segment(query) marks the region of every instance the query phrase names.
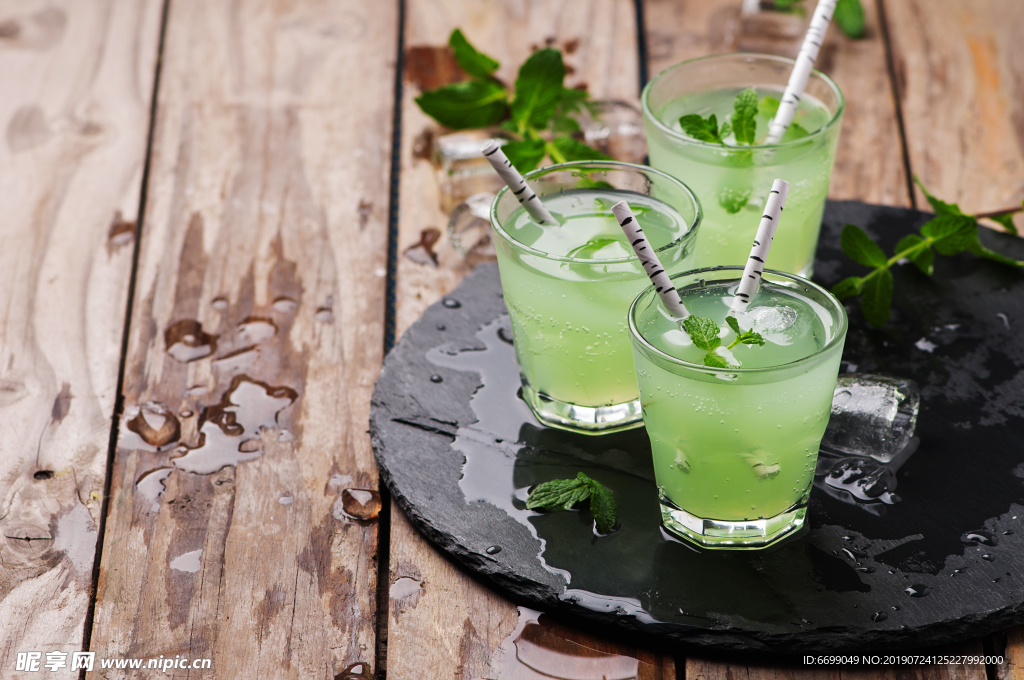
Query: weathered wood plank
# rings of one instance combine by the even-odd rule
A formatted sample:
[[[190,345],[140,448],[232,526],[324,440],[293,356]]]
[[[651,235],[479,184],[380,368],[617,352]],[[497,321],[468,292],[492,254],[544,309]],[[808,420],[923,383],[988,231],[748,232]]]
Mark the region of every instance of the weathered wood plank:
[[[374,672],[378,479],[366,430],[370,392],[381,361],[393,78],[397,33],[397,3],[347,0],[292,2],[174,0],[167,23],[144,231],[128,350],[124,416],[117,449],[92,645],[102,656],[211,658],[210,678],[322,678]]]
[[[911,0],[884,3],[890,31],[898,91],[902,106],[911,169],[934,194],[948,201],[956,201],[967,212],[986,212],[1020,204],[1024,196],[1024,114],[1020,105],[1024,92],[1024,62],[1020,57],[1019,40],[1024,31],[1024,5],[1013,0],[987,0],[966,5],[950,0],[935,1]],[[919,189],[915,189],[919,207],[928,205]]]
[[[17,651],[81,651],[94,561],[131,266],[135,223],[141,186],[160,23],[161,0],[0,3],[0,172],[0,301],[0,558],[0,676],[14,678]],[[53,677],[78,677],[64,668]]]
[[[834,27],[830,28],[816,65],[835,80],[844,94],[846,106],[829,195],[833,199],[854,199],[892,205],[909,206],[909,200],[895,105],[888,73],[885,49],[877,10],[873,2],[861,2],[865,10],[866,30],[864,39],[849,40]],[[740,15],[740,0],[683,1],[671,0],[644,0],[646,30],[649,44],[650,74],[655,74],[676,63],[705,55],[739,50],[763,52],[794,57],[798,51],[806,26],[803,20],[773,12],[761,12],[757,15]]]
[[[402,117],[399,253],[420,242],[423,230],[432,228],[444,233],[449,216],[442,206],[436,167],[429,161],[429,145],[439,129],[412,101],[421,92],[460,75],[444,49],[450,31],[459,26],[473,43],[502,62],[498,77],[513,84],[518,67],[535,47],[551,44],[561,48],[570,71],[569,86],[585,84],[594,98],[612,98],[638,103],[638,70],[634,5],[626,0],[566,0],[539,2],[486,2],[482,0],[412,0],[407,3],[406,35],[407,61]],[[387,677],[397,680],[437,678],[533,678],[505,650],[517,625],[517,609],[509,602],[467,577],[421,538],[396,506],[392,506],[390,573],[392,585],[388,631]],[[399,334],[415,321],[426,307],[457,286],[470,268],[444,234],[434,248],[439,260],[437,267],[400,256],[396,274],[396,326]],[[674,677],[673,661],[580,634],[576,643],[551,643],[581,646],[596,655],[638,664],[643,677]]]

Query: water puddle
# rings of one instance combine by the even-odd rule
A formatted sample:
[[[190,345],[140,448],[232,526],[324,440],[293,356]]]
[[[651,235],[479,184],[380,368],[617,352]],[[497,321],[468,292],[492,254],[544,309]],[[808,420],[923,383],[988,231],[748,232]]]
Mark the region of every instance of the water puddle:
[[[176,322],[166,329],[164,337],[167,353],[177,360],[184,363],[195,361],[211,355],[217,350],[217,336],[204,332],[199,321],[186,319]]]
[[[204,549],[197,550],[185,553],[171,560],[169,566],[173,569],[188,573],[197,573],[201,567],[201,557]]]
[[[381,497],[377,491],[357,488],[344,488],[341,493],[339,500],[335,503],[333,514],[337,520],[351,519],[363,521],[376,520],[382,507]]]
[[[173,412],[164,405],[150,400],[136,407],[125,409],[124,419],[126,431],[122,431],[120,446],[127,449],[142,449],[156,451],[177,442],[180,436],[180,422]]]

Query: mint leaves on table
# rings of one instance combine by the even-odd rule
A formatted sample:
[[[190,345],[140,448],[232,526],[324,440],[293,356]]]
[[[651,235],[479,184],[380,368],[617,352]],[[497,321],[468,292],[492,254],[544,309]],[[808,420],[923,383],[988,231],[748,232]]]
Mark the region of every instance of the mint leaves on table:
[[[617,508],[611,490],[579,471],[575,479],[567,479],[553,480],[540,484],[529,493],[526,505],[528,509],[549,511],[570,510],[576,505],[586,500],[590,499],[589,510],[595,521],[598,532],[602,534],[609,534],[614,528],[617,521]]]
[[[472,79],[423,92],[415,101],[425,113],[444,126],[456,130],[483,128],[500,124],[512,140],[502,147],[506,156],[522,173],[534,169],[547,157],[558,163],[577,160],[602,160],[610,158],[572,135],[580,133],[580,126],[572,115],[587,104],[588,96],[584,90],[571,89],[564,86],[566,70],[558,49],[546,48],[535,51],[520,67],[513,94],[494,74],[500,65],[498,61],[476,49],[458,28],[450,34],[449,45],[459,65]]]
[[[707,366],[721,368],[728,368],[729,364],[725,357],[714,351],[721,345],[720,328],[712,319],[691,315],[682,322],[684,329],[688,334],[696,347],[707,351],[702,362]],[[726,321],[737,336],[726,349],[731,349],[738,344],[745,344],[763,346],[764,341],[761,335],[751,330],[741,332],[737,319],[732,316],[727,316]]]
[[[845,254],[856,262],[873,269],[868,275],[850,277],[838,283],[831,291],[838,299],[860,295],[860,305],[866,321],[873,327],[883,326],[889,319],[894,281],[890,267],[905,260],[913,264],[923,273],[930,276],[933,272],[935,255],[950,256],[967,252],[1011,266],[1024,267],[1024,261],[1018,261],[986,248],[980,241],[978,217],[988,217],[998,222],[1011,233],[1018,233],[1012,222],[1012,215],[1024,211],[1024,206],[992,213],[973,215],[963,213],[957,205],[942,201],[932,196],[915,175],[914,179],[935,211],[935,217],[921,226],[919,234],[909,234],[900,239],[891,258],[860,228],[849,223],[845,226],[841,235],[841,247]]]

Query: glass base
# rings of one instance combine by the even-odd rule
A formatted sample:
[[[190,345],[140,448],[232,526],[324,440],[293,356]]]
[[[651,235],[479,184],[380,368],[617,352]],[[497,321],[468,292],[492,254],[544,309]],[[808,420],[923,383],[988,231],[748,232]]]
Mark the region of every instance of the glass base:
[[[661,493],[660,502],[663,525],[671,532],[703,548],[718,549],[761,549],[772,545],[797,532],[804,526],[807,509],[807,500],[806,496],[789,509],[773,517],[753,520],[731,521],[699,518],[678,507]]]
[[[523,379],[522,384],[522,396],[537,418],[545,425],[584,434],[597,435],[637,428],[643,425],[641,407],[639,399],[624,403],[600,407],[586,407],[559,401],[536,391]]]

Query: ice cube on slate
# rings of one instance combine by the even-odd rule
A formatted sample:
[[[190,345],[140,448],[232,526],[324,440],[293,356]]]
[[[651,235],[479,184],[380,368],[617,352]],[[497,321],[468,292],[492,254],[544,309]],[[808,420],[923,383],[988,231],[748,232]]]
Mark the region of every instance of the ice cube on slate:
[[[889,462],[906,447],[914,433],[920,401],[918,386],[913,380],[887,376],[853,373],[840,376],[835,387],[829,423],[821,443],[822,449],[829,452],[868,456],[884,463]]]

